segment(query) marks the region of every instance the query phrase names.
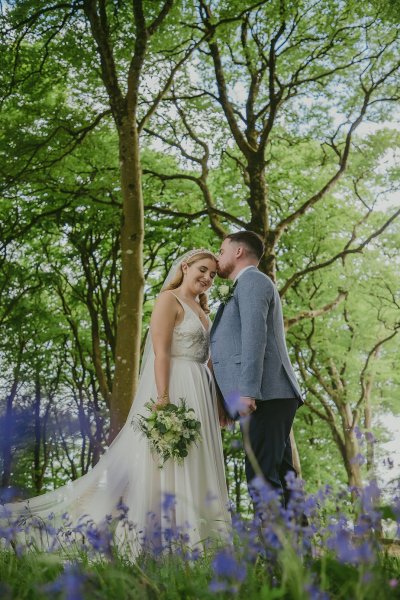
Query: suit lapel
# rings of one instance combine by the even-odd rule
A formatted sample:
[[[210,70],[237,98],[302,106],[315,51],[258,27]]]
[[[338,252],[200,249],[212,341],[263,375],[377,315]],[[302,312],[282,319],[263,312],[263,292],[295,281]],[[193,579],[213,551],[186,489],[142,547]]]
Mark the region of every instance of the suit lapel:
[[[224,309],[226,305],[225,303],[221,302],[219,306],[211,328],[210,333],[211,334],[214,330],[222,316]],[[237,285],[238,281],[237,279],[233,284],[232,289],[232,293],[233,293]]]
[[[210,331],[210,334],[214,331],[216,326],[222,315],[224,308],[225,305],[222,302],[219,306]]]

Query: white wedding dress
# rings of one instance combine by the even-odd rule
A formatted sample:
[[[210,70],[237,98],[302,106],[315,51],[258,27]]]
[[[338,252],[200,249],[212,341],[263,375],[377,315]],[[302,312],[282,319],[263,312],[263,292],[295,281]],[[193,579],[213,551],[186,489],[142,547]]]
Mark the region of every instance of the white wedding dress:
[[[96,523],[101,523],[107,514],[117,516],[116,505],[121,500],[129,508],[128,517],[134,526],[126,539],[126,527],[120,536],[121,543],[129,546],[131,556],[139,553],[145,537],[147,543],[155,529],[181,528],[187,534],[190,546],[200,548],[211,539],[228,538],[230,528],[230,519],[224,469],[222,445],[219,426],[215,386],[206,363],[209,357],[209,332],[192,309],[178,299],[184,310],[184,320],[174,328],[171,351],[170,396],[172,403],[184,397],[188,406],[193,408],[201,424],[201,439],[196,445],[192,444],[182,466],[168,459],[161,470],[151,452],[148,441],[132,424],[138,414],[146,414],[145,403],[157,396],[154,372],[154,355],[151,349],[142,371],[136,395],[126,424],[94,468],[84,476],[53,491],[29,500],[5,505],[13,518],[26,513],[27,506],[30,514],[45,519],[49,513],[54,513],[53,524],[66,512],[74,525],[85,514]],[[174,495],[175,502],[164,502],[166,497],[171,500],[170,494]]]

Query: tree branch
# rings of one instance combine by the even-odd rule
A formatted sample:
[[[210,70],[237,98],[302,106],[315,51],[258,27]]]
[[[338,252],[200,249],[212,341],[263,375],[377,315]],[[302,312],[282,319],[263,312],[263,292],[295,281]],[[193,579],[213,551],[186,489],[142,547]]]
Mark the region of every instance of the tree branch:
[[[289,278],[280,291],[281,298],[287,291],[292,286],[294,282],[298,280],[305,275],[324,268],[332,264],[339,259],[344,259],[348,255],[358,253],[362,253],[363,249],[375,238],[379,236],[400,214],[400,208],[389,218],[379,229],[375,231],[360,244],[355,248],[349,248],[347,243],[345,249],[327,260],[302,270],[295,273]]]
[[[331,302],[318,309],[310,310],[306,310],[299,313],[294,317],[288,318],[284,320],[285,328],[285,332],[294,325],[305,319],[309,319],[317,317],[330,311],[338,306],[348,295],[348,291],[341,290],[336,298]]]
[[[124,104],[123,95],[119,85],[117,71],[111,42],[109,34],[104,0],[100,0],[100,16],[97,12],[97,0],[83,0],[83,9],[89,21],[93,37],[96,42],[98,51],[100,58],[102,78],[109,97],[110,104],[114,119],[118,126],[121,122]]]
[[[181,211],[176,211],[155,205],[145,205],[145,210],[152,210],[157,213],[162,214],[186,218],[190,220],[203,216],[208,215],[211,210],[213,212],[217,215],[235,224],[241,228],[244,228],[246,224],[244,222],[227,212],[216,208],[206,209],[192,213]],[[170,178],[179,178],[179,176],[170,176]]]
[[[160,12],[150,25],[147,27],[147,31],[150,36],[152,36],[162,23],[165,19],[170,11],[174,3],[174,0],[166,0]],[[134,4],[137,0],[133,0]]]

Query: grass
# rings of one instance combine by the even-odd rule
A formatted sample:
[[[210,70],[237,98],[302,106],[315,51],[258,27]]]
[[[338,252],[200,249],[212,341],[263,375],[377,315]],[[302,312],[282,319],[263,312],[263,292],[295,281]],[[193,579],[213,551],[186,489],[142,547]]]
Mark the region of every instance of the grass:
[[[289,545],[278,553],[278,560],[272,569],[268,561],[259,557],[253,564],[247,564],[246,578],[238,583],[233,576],[229,581],[227,588],[212,592],[210,584],[215,576],[212,553],[193,561],[188,561],[173,555],[160,558],[142,556],[135,564],[117,555],[110,559],[100,558],[91,561],[86,554],[81,554],[67,561],[58,555],[34,551],[18,555],[9,550],[0,552],[0,595],[1,599],[26,600],[45,600],[56,598],[71,600],[91,600],[130,599],[157,600],[229,598],[233,595],[242,600],[274,600],[279,598],[294,600],[316,599],[353,600],[393,600],[400,597],[400,582],[392,587],[400,577],[400,560],[380,551],[377,561],[371,565],[358,566],[340,563],[328,553],[317,559],[302,561]]]
[[[65,529],[57,529],[53,516],[44,532],[44,522],[34,518],[21,524],[0,519],[0,536],[5,539],[0,555],[0,598],[23,600],[59,599],[70,600],[142,599],[147,600],[201,600],[233,597],[245,600],[400,600],[400,561],[398,541],[388,544],[381,543],[378,537],[383,513],[379,509],[379,491],[373,482],[358,492],[358,500],[351,506],[342,490],[335,496],[329,488],[307,497],[297,480],[293,482],[292,499],[288,509],[283,509],[275,493],[264,488],[258,489],[262,521],[233,515],[233,537],[231,542],[208,548],[202,553],[191,551],[186,544],[182,529],[169,533],[160,546],[160,531],[156,537],[158,546],[152,546],[152,551],[144,550],[134,561],[122,555],[113,542],[112,533],[115,521],[97,526],[90,522],[74,527],[66,520]],[[21,535],[30,537],[38,526],[43,540],[62,539],[62,546],[50,546],[48,551],[21,543]],[[400,530],[400,498],[394,498],[389,517],[398,534]],[[131,532],[126,506],[121,503],[119,521]],[[173,503],[169,501],[168,510],[174,511]],[[66,539],[75,541],[68,546]]]

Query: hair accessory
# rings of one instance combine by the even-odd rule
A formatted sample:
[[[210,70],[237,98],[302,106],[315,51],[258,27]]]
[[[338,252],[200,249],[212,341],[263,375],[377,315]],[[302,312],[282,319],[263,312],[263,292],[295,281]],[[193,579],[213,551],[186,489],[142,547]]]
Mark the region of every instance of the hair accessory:
[[[188,252],[183,259],[182,262],[186,262],[196,255],[205,253],[210,255],[211,256],[215,259],[216,259],[216,257],[213,252],[205,248],[200,248],[198,249],[194,249]]]

